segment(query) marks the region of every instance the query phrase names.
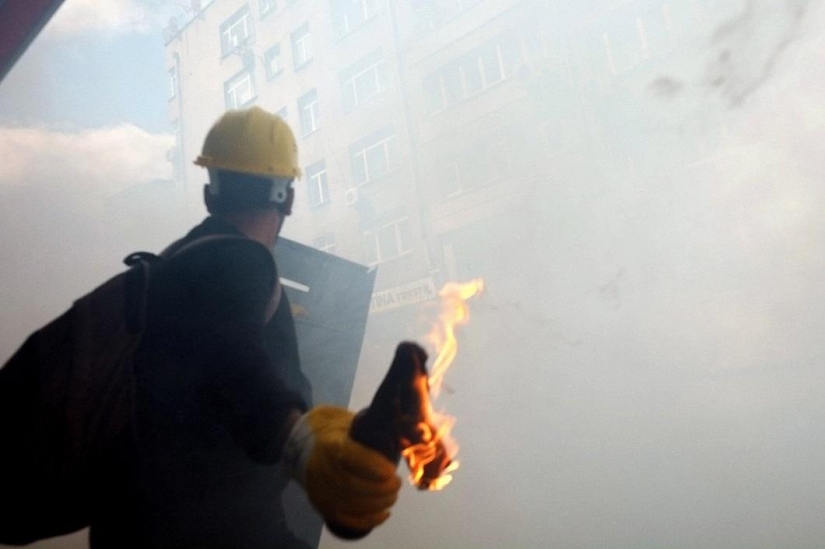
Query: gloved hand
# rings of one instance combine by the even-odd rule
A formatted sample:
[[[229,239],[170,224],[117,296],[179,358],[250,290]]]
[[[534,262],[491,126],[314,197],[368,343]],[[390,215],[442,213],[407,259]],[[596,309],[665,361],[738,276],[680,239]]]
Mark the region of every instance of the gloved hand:
[[[355,415],[347,409],[330,406],[318,406],[301,416],[292,429],[284,449],[283,459],[293,477],[303,486],[311,502],[328,524],[345,527],[353,530],[368,531],[384,522],[389,516],[389,510],[397,499],[402,481],[396,473],[396,465],[381,454],[351,439],[349,433]]]

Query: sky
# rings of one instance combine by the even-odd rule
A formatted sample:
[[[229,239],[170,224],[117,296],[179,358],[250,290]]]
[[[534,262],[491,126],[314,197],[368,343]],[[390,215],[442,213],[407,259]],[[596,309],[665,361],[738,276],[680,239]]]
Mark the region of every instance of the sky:
[[[389,522],[355,545],[323,536],[323,549],[396,547],[435,548],[755,549],[820,548],[825,540],[825,398],[825,313],[824,140],[825,8],[813,0],[717,1],[718,13],[698,30],[696,43],[671,57],[638,89],[626,90],[631,107],[615,118],[611,144],[681,142],[697,133],[711,160],[677,173],[667,172],[667,158],[643,157],[631,178],[598,171],[594,162],[560,154],[558,168],[524,205],[524,217],[497,221],[522,228],[517,240],[490,244],[466,270],[489,280],[485,294],[471,303],[471,320],[459,335],[460,353],[439,403],[458,418],[455,430],[461,464],[452,484],[436,495],[405,488]],[[170,177],[165,151],[174,144],[166,119],[167,85],[160,28],[177,9],[157,0],[68,0],[0,87],[0,305],[0,360],[12,354],[28,333],[66,308],[71,300],[119,269],[119,260],[132,248],[158,249],[178,227],[110,234],[106,229],[106,200],[138,183]],[[360,370],[352,396],[355,408],[367,403],[385,370]],[[702,140],[704,127],[725,127],[723,138]]]
[[[169,82],[163,63],[163,42],[160,34],[161,12],[169,11],[158,2],[131,0],[115,0],[103,3],[86,0],[69,0],[64,3],[0,86],[3,101],[0,105],[0,122],[5,126],[45,126],[66,131],[104,127],[130,123],[152,133],[168,132],[169,126],[164,107]]]
[[[160,29],[171,9],[163,3],[146,0],[115,0],[102,3],[88,0],[66,0],[0,85],[0,212],[0,229],[5,236],[0,247],[0,300],[4,305],[4,315],[14,315],[15,322],[5,322],[0,341],[0,355],[9,357],[26,334],[68,306],[72,299],[100,281],[100,272],[112,274],[118,270],[123,249],[112,237],[107,239],[103,218],[106,200],[139,183],[172,176],[164,154],[175,143],[166,116],[168,84]],[[126,246],[146,245],[138,238]]]
[[[106,201],[135,185],[172,176],[165,154],[174,143],[166,116],[168,85],[160,27],[175,10],[160,2],[133,0],[66,0],[0,85],[0,248],[0,325],[0,360],[5,361],[20,346],[27,335],[68,308],[73,300],[121,269],[121,259],[130,251],[127,247],[155,249],[171,236],[146,230],[144,235],[107,231]],[[69,548],[86,546],[86,533],[48,541],[35,546]]]

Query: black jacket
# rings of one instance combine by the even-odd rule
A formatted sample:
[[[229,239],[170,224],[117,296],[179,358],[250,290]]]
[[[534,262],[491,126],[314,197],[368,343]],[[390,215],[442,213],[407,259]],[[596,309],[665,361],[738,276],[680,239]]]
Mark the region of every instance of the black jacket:
[[[147,328],[135,360],[135,428],[123,460],[129,473],[115,482],[112,497],[121,507],[102,511],[100,520],[92,526],[92,547],[272,548],[284,527],[277,519],[283,482],[277,462],[281,451],[276,437],[291,409],[306,410],[306,400],[286,386],[285,378],[297,379],[305,393],[308,385],[298,369],[295,331],[285,294],[269,325],[264,324],[265,309],[278,278],[271,252],[258,243],[242,237],[233,227],[215,218],[208,218],[171,247],[178,247],[206,235],[227,234],[240,237],[214,240],[166,260],[150,282]]]

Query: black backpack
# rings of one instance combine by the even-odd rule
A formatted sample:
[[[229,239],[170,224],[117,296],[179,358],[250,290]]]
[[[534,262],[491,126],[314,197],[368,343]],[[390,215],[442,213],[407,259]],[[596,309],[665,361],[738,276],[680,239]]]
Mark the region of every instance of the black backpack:
[[[167,260],[208,241],[239,237],[226,235],[213,235],[200,238],[160,256],[144,252],[132,253],[124,261],[129,267],[74,303],[68,311],[31,335],[0,371],[0,544],[22,545],[44,538],[71,533],[89,525],[94,510],[96,489],[106,480],[107,460],[128,435],[134,408],[134,385],[133,358],[142,336],[146,316],[147,290],[150,277]]]

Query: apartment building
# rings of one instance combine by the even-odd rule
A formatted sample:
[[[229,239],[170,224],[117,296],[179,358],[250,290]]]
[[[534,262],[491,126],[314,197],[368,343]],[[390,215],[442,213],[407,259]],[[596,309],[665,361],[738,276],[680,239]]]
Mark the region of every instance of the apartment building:
[[[420,337],[417,310],[434,300],[437,288],[445,281],[480,276],[518,292],[533,279],[524,274],[536,244],[551,236],[553,219],[566,216],[568,202],[588,193],[587,183],[603,180],[629,181],[661,171],[677,171],[713,149],[707,137],[725,133],[713,120],[697,121],[694,140],[657,138],[648,128],[661,123],[663,112],[639,108],[651,104],[644,96],[667,62],[695,39],[694,27],[713,9],[713,0],[593,0],[573,3],[554,0],[194,0],[186,18],[170,24],[164,35],[170,82],[169,117],[177,131],[177,146],[170,153],[195,219],[200,215],[200,194],[206,173],[191,164],[211,123],[225,110],[256,104],[281,114],[296,131],[305,176],[298,182],[295,214],[286,225],[285,236],[356,262],[378,267],[368,341],[379,341],[375,351],[383,356],[400,337]]]
[[[552,84],[559,96],[571,86],[561,25],[554,2],[507,0],[457,0],[453,2],[404,2],[405,40],[405,77],[409,83],[413,144],[425,196],[426,225],[445,278],[495,277],[508,257],[500,253],[531,234],[524,214],[537,186],[547,184],[547,164],[556,135],[549,128],[550,113],[542,114],[545,85]]]
[[[695,78],[683,63],[688,58],[700,63],[711,51],[712,21],[723,5],[716,0],[636,0],[632,2],[605,2],[596,10],[583,11],[572,18],[570,47],[572,62],[577,67],[577,83],[588,114],[593,144],[598,147],[611,162],[632,164],[632,170],[644,170],[640,175],[673,174],[690,163],[700,161],[715,153],[724,141],[727,130],[719,111],[684,113],[668,99],[684,90],[682,86],[702,86],[701,82],[683,82],[684,78]],[[678,125],[679,131],[669,131]]]
[[[205,172],[191,165],[212,122],[228,109],[258,105],[283,116],[296,132],[304,175],[297,183],[296,206],[283,235],[358,263],[380,266],[376,289],[375,311],[379,313],[435,297],[431,257],[422,237],[422,217],[410,148],[399,67],[398,36],[391,3],[377,0],[336,1],[314,0],[213,0],[209,2],[194,2],[186,20],[170,26],[165,33],[166,57],[170,78],[169,117],[177,131],[177,146],[170,154],[196,219]]]

